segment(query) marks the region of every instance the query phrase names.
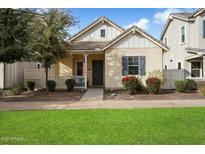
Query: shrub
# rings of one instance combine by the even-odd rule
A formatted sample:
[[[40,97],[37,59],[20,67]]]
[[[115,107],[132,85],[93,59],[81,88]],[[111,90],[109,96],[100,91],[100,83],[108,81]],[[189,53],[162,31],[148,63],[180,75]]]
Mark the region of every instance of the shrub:
[[[199,91],[201,95],[205,96],[205,86],[202,87],[201,88],[200,86]]]
[[[186,79],[186,82],[187,90],[191,91],[199,89],[197,88],[197,84],[194,80],[188,79]]]
[[[57,85],[55,81],[53,80],[48,80],[47,83],[47,89],[51,92],[55,91],[56,85]]]
[[[65,83],[67,87],[68,92],[69,91],[73,91],[75,84],[75,80],[71,78],[70,78],[66,80]]]
[[[176,91],[181,92],[186,92],[187,88],[187,82],[184,80],[176,80],[175,83]]]
[[[148,78],[153,78],[154,77],[160,79],[161,83],[160,82],[161,86],[164,84],[165,80],[165,76],[163,72],[161,71],[159,70],[161,69],[157,69],[153,71],[148,73]]]
[[[33,91],[35,86],[35,81],[28,81],[26,82],[27,88],[31,91]]]
[[[18,85],[14,85],[11,87],[11,91],[13,95],[19,95],[21,92],[21,87]]]
[[[129,77],[125,77],[122,79],[122,83],[125,89],[127,90],[130,95],[133,94],[134,94],[138,91],[141,90],[141,86],[139,80],[139,79],[134,76],[127,76]]]
[[[161,82],[160,79],[159,79],[155,77],[151,77],[153,78],[148,78],[146,81],[147,91],[151,94],[158,94],[159,92]]]

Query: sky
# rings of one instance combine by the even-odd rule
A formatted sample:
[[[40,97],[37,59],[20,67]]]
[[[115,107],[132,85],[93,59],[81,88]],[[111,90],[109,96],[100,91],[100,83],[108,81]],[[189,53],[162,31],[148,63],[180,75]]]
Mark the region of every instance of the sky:
[[[105,16],[122,27],[126,29],[133,25],[135,25],[141,28],[153,36],[158,39],[160,38],[160,35],[166,22],[167,18],[170,13],[177,12],[192,12],[196,9],[190,8],[125,8],[94,8],[96,9],[90,8],[75,8],[71,9],[68,10],[71,10],[73,16],[77,18],[79,22],[76,26],[72,27],[70,33],[72,35],[76,33],[83,28],[97,19],[102,16]]]

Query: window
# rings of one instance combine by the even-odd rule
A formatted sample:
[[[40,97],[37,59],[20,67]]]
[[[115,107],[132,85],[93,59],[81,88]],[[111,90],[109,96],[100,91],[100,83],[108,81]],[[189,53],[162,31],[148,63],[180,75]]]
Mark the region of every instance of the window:
[[[181,62],[178,62],[178,69],[181,69]]]
[[[182,26],[181,29],[181,43],[184,43],[185,41],[185,26]]]
[[[145,76],[146,74],[146,57],[144,56],[123,56],[122,59],[122,74],[123,76],[132,75],[138,75]]]
[[[165,65],[165,70],[167,70],[167,65]]]
[[[138,75],[139,73],[139,57],[138,56],[134,56],[132,57],[128,57],[128,74],[131,75]]]
[[[76,64],[76,75],[79,76],[83,76],[83,61],[77,61]]]
[[[203,20],[203,38],[205,38],[205,20]]]
[[[105,29],[101,29],[101,37],[105,37]]]
[[[164,43],[167,47],[167,40],[168,40],[166,36],[164,39]]]
[[[191,62],[191,77],[194,78],[198,78],[202,77],[202,63],[199,61],[194,61],[196,62]]]

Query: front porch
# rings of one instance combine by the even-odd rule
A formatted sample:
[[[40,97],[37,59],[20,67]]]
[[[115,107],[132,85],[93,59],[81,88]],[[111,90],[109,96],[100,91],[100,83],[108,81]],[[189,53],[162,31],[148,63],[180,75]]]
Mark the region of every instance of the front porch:
[[[205,55],[203,54],[195,54],[197,55],[190,56],[186,58],[185,59],[186,67],[188,71],[186,77],[188,79],[192,79],[198,82],[202,82],[205,81]]]
[[[61,60],[52,67],[49,71],[49,80],[55,80],[57,84],[57,88],[66,88],[65,81],[66,79],[71,78],[75,79],[76,83],[74,88],[86,89],[89,87],[104,87],[104,74],[105,70],[104,63],[104,53],[102,52],[92,53],[94,52],[82,52],[78,51],[80,52],[76,52],[68,54],[68,56]],[[45,88],[45,73],[43,68],[39,68],[41,69],[25,69],[24,72],[24,83],[29,80],[35,81],[36,85],[36,88]]]

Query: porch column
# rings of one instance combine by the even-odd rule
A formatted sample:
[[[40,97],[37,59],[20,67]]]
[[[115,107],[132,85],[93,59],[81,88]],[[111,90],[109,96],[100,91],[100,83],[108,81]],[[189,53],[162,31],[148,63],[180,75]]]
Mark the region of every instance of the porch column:
[[[202,68],[203,76],[203,80],[205,80],[205,56],[203,56]]]
[[[85,89],[87,89],[87,58],[88,54],[84,54],[84,73],[85,85]]]

